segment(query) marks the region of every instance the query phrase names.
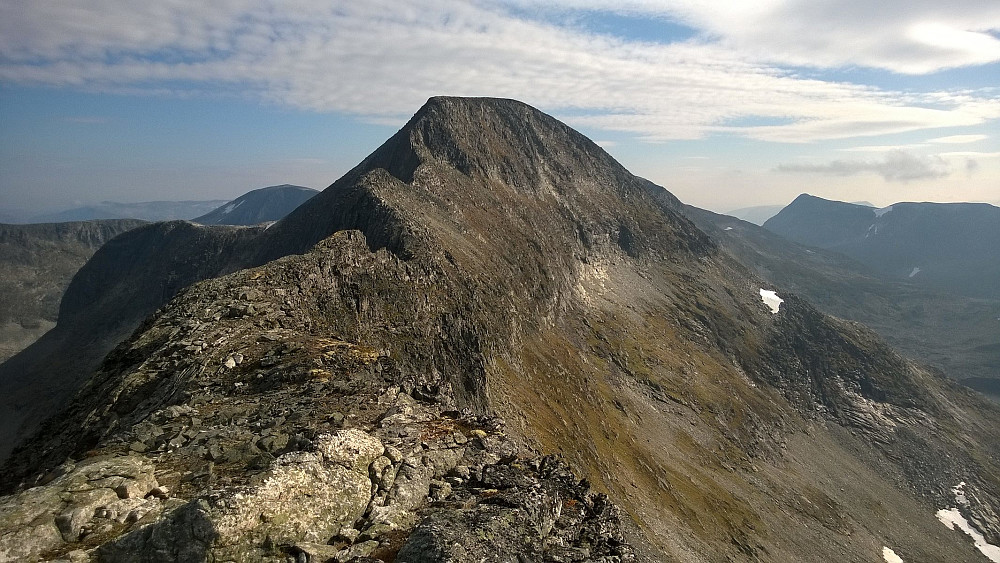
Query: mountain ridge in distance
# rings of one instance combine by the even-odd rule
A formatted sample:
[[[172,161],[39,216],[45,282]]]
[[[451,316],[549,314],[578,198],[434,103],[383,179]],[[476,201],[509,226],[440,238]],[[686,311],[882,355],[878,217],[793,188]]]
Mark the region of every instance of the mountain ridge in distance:
[[[815,247],[806,247],[765,229],[734,218],[687,205],[688,216],[729,252],[773,283],[802,295],[823,311],[839,317],[860,322],[872,328],[908,356],[940,369],[949,376],[998,400],[996,365],[1000,365],[1000,349],[995,344],[1000,341],[1000,300],[968,297],[898,280],[887,279],[871,268],[840,253]]]
[[[286,184],[252,190],[204,215],[192,219],[194,223],[217,225],[251,225],[279,220],[319,192],[314,189]]]
[[[761,225],[776,214],[786,206],[783,205],[762,205],[758,206],[753,206],[736,209],[726,212],[725,215],[733,216],[745,221],[758,225]]]
[[[474,559],[747,561],[876,560],[887,547],[907,560],[981,560],[971,541],[944,528],[933,511],[953,505],[959,478],[969,503],[958,508],[993,542],[1000,533],[995,442],[965,440],[966,433],[996,433],[1000,414],[977,396],[904,360],[866,328],[822,315],[800,297],[764,282],[694,226],[668,191],[632,175],[595,144],[551,117],[514,100],[433,97],[398,133],[342,178],[270,228],[222,243],[205,279],[184,288],[109,354],[75,398],[4,465],[2,511],[25,505],[17,549],[88,550],[106,560],[208,558],[283,560],[288,557],[430,561]],[[760,299],[760,289],[775,289],[784,301],[775,314]],[[137,521],[115,519],[126,505],[145,512]],[[86,497],[72,493],[82,478],[98,484]],[[101,484],[114,474],[121,496]]]
[[[802,244],[838,251],[865,264],[882,275],[968,296],[1000,298],[1000,241],[1000,208],[984,203],[898,203],[879,209],[828,200],[803,194],[764,224],[764,228]]]
[[[79,221],[118,219],[136,219],[150,221],[187,220],[206,213],[227,202],[224,200],[207,200],[203,201],[156,201],[129,203],[106,201],[86,206],[35,216],[24,223],[53,223]]]

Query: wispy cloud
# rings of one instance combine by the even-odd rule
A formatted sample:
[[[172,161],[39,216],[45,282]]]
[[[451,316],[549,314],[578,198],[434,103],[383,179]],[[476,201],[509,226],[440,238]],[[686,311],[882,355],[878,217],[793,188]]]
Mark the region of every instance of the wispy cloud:
[[[840,152],[853,152],[876,153],[883,153],[897,151],[909,151],[915,149],[923,148],[927,146],[927,144],[921,143],[914,143],[916,144],[894,145],[867,145],[836,149]]]
[[[1000,152],[990,152],[968,151],[955,151],[953,152],[944,152],[939,155],[943,157],[965,157],[988,158],[996,158],[1000,157]]]
[[[882,0],[878,2],[794,0],[770,0],[762,3],[740,0],[620,0],[613,9],[601,0],[556,0],[560,6],[655,16],[683,22],[701,31],[702,35],[763,61],[800,66],[825,68],[859,66],[883,69],[898,73],[925,74],[945,69],[977,65],[1000,61],[1000,41],[995,34],[1000,27],[1000,4],[993,0],[957,0],[953,3],[930,0]],[[549,5],[553,0],[512,0],[519,5]]]
[[[780,172],[819,174],[835,176],[850,176],[867,173],[879,174],[888,182],[905,182],[918,180],[944,178],[951,173],[951,168],[945,160],[938,156],[920,157],[904,151],[897,150],[887,153],[882,160],[836,160],[826,164],[784,164],[777,167]]]
[[[976,126],[1000,117],[1000,100],[991,92],[900,92],[847,83],[803,78],[780,65],[834,66],[853,63],[913,73],[1000,60],[999,41],[981,31],[1000,27],[1000,5],[994,0],[962,0],[962,9],[925,0],[851,4],[782,0],[764,3],[633,0],[614,9],[684,22],[701,32],[692,40],[663,44],[610,36],[558,24],[523,8],[542,5],[529,0],[494,3],[418,0],[404,4],[387,0],[335,3],[324,0],[222,0],[215,2],[122,2],[114,0],[72,2],[0,2],[0,82],[85,88],[92,90],[192,94],[223,91],[299,108],[356,114],[371,122],[399,124],[430,95],[486,95],[518,98],[563,116],[573,124],[631,133],[650,141],[703,138],[715,134],[743,136],[764,141],[790,143],[882,135],[946,127]],[[609,10],[600,2],[565,0],[556,5],[565,10]],[[943,33],[925,37],[917,23],[938,22]],[[743,117],[774,125],[733,126]]]
[[[988,135],[978,134],[970,134],[968,135],[957,135],[941,137],[928,140],[929,143],[948,144],[968,144],[984,140],[988,138]]]

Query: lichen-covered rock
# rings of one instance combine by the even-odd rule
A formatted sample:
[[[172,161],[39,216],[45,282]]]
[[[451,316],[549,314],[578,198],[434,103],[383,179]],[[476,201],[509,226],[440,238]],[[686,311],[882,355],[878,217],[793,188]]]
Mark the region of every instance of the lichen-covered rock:
[[[0,561],[31,560],[47,552],[76,544],[85,535],[103,524],[112,528],[121,526],[128,515],[138,510],[145,514],[159,508],[160,501],[144,499],[145,495],[157,485],[152,464],[142,458],[130,456],[91,459],[62,469],[62,474],[44,485],[31,488],[14,495],[0,498]]]
[[[324,436],[319,439],[318,450],[328,462],[339,464],[350,469],[367,473],[369,466],[384,453],[385,449],[382,443],[376,438],[362,431],[355,429],[349,429],[330,436]]]

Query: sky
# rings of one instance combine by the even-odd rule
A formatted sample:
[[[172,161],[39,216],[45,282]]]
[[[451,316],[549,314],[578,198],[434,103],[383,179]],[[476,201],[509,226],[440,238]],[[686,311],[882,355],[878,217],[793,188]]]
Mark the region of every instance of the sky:
[[[0,0],[0,210],[49,211],[107,200],[125,201],[230,199],[257,187],[286,183],[324,189],[389,137],[432,95],[490,96],[519,99],[559,118],[592,138],[633,172],[667,188],[685,202],[722,212],[749,206],[786,204],[803,191],[826,198],[886,205],[900,201],[981,201],[1000,205],[1000,0],[757,0],[626,0],[612,3],[593,0],[436,0],[341,2],[326,0],[46,0]]]

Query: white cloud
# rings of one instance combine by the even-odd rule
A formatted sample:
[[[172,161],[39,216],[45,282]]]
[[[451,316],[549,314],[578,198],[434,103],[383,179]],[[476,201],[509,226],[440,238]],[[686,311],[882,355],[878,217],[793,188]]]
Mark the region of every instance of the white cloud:
[[[934,0],[846,0],[818,2],[814,0],[767,0],[752,2],[741,0],[620,0],[613,9],[600,0],[558,0],[560,6],[657,16],[682,22],[701,31],[704,36],[718,39],[723,44],[762,60],[791,65],[823,68],[853,66],[873,67],[908,74],[924,74],[944,69],[1000,62],[1000,40],[993,33],[1000,29],[1000,4],[994,0],[956,0],[949,2]],[[511,0],[520,5],[550,4],[552,0]]]
[[[840,152],[865,152],[882,153],[896,151],[907,151],[915,149],[919,149],[928,146],[925,144],[920,143],[916,144],[896,145],[868,145],[853,147],[837,149]]]
[[[968,135],[957,135],[941,137],[928,140],[929,143],[954,144],[965,144],[972,143],[987,139],[988,135],[976,134],[970,134]]]
[[[988,158],[996,158],[1000,157],[1000,152],[988,152],[966,151],[958,151],[954,152],[948,152],[942,153],[938,156],[947,157],[965,157]]]
[[[256,0],[125,2],[113,0],[11,1],[0,4],[0,82],[74,87],[100,91],[153,92],[180,95],[229,93],[307,109],[353,113],[375,123],[400,124],[430,95],[484,95],[516,98],[564,116],[571,124],[629,132],[651,141],[701,138],[713,134],[743,135],[756,140],[794,143],[889,134],[945,127],[975,126],[1000,117],[1000,100],[991,92],[895,92],[858,85],[802,78],[764,61],[810,65],[879,64],[870,53],[888,53],[896,57],[882,66],[904,68],[918,58],[925,67],[959,66],[990,57],[989,42],[967,41],[915,51],[906,30],[924,20],[973,33],[997,20],[994,0],[941,9],[925,0],[874,3],[849,0],[836,4],[783,0],[760,2],[633,1],[624,7],[636,13],[681,20],[704,31],[703,37],[680,43],[658,44],[597,35],[504,11],[512,5],[532,6],[532,0],[499,4],[429,0],[400,3],[386,0],[334,3],[324,0]],[[596,2],[566,0],[564,8],[601,8]],[[747,116],[777,125],[738,125]]]
[[[874,173],[880,175],[888,182],[906,182],[915,180],[936,179],[948,176],[951,172],[951,168],[945,160],[938,156],[920,157],[904,151],[897,150],[887,153],[882,160],[836,160],[826,164],[783,164],[776,169],[781,172],[811,173],[835,176],[851,176],[866,173]]]

